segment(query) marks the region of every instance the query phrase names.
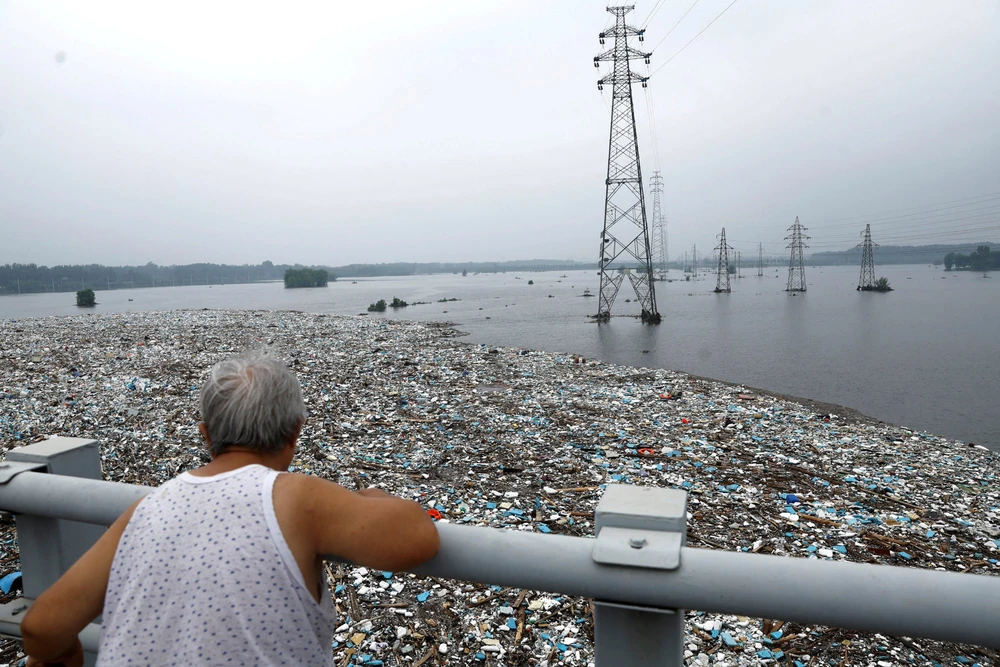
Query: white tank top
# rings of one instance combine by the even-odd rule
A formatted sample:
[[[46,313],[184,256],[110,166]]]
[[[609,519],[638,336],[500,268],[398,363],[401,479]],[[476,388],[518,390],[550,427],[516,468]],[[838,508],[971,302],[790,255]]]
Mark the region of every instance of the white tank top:
[[[198,477],[185,473],[156,489],[138,505],[122,536],[114,558],[105,601],[98,665],[332,665],[332,637],[337,618],[324,574],[321,583],[320,605],[306,587],[303,576],[287,545],[275,517],[272,496],[273,485],[278,473],[260,465],[252,465],[210,477]]]

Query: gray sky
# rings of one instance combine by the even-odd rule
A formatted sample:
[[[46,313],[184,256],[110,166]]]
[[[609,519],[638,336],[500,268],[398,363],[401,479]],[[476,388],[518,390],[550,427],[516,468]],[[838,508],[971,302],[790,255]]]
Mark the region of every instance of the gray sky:
[[[0,2],[0,263],[290,262],[323,263],[526,259],[535,257],[596,260],[602,222],[609,116],[591,63],[608,17],[604,3],[587,0],[512,3],[462,0],[355,2],[28,2]],[[723,224],[736,248],[748,250],[761,240],[776,252],[796,214],[809,227],[814,251],[856,244],[859,230],[877,214],[1000,193],[1000,7],[996,0],[931,1],[897,0],[741,0],[634,94],[644,175],[662,169],[672,258],[694,243],[708,249]],[[881,238],[919,243],[1000,238],[1000,199],[982,199],[978,206],[886,222]],[[701,0],[651,57],[654,71],[724,10],[731,0]],[[655,45],[691,5],[690,0],[665,0],[647,27],[646,49]],[[646,0],[630,17],[640,26],[656,2]],[[655,142],[646,111],[647,94],[655,117]]]

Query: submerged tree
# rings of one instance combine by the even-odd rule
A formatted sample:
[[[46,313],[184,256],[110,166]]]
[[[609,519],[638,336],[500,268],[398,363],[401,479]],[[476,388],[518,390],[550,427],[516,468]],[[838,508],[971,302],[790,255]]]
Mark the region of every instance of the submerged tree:
[[[83,290],[77,291],[76,296],[76,305],[79,307],[92,307],[96,305],[95,294],[93,290],[88,288]]]
[[[885,292],[892,291],[892,289],[889,285],[889,280],[885,277],[879,277],[875,282],[872,291]]]

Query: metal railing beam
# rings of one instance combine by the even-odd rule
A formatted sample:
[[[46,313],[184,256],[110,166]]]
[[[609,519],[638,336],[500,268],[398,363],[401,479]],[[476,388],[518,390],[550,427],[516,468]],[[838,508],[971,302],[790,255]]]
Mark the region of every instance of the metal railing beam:
[[[690,609],[949,641],[995,648],[1000,647],[995,618],[1000,605],[1000,577],[887,566],[688,548],[681,549],[680,567],[669,571],[595,563],[591,555],[595,539],[440,523],[441,550],[437,556],[413,571],[417,574],[592,598],[602,601],[669,609]],[[153,489],[134,485],[24,472],[0,486],[0,510],[109,525],[132,503]]]
[[[593,539],[448,524],[438,524],[442,547],[438,555],[414,573],[571,595],[642,606],[689,609],[932,639],[1000,648],[995,616],[1000,608],[1000,577],[897,567],[683,547],[679,569],[668,571],[595,564],[591,556]]]

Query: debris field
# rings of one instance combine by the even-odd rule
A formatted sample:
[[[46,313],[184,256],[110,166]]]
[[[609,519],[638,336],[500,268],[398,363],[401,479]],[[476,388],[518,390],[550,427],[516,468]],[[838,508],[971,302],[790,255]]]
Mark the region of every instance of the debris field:
[[[853,416],[819,414],[799,403],[739,387],[664,370],[612,365],[572,355],[468,344],[454,326],[276,311],[212,311],[204,310],[0,321],[0,443],[5,451],[55,434],[99,440],[106,479],[155,486],[208,460],[197,429],[199,384],[210,365],[249,349],[268,349],[286,361],[301,380],[309,413],[292,471],[324,476],[351,488],[374,486],[422,503],[436,520],[524,531],[593,536],[593,512],[607,483],[677,487],[689,492],[688,546],[948,570],[1000,575],[1000,494],[997,455],[977,447]],[[370,570],[329,563],[328,570],[341,621],[333,649],[336,665],[592,665],[593,620],[588,599]],[[1000,665],[996,650],[770,620],[687,611],[685,658],[689,665]],[[0,575],[19,570],[14,525],[2,525]],[[8,641],[0,657],[13,663],[23,654]]]

